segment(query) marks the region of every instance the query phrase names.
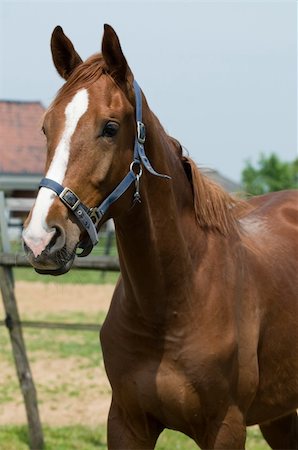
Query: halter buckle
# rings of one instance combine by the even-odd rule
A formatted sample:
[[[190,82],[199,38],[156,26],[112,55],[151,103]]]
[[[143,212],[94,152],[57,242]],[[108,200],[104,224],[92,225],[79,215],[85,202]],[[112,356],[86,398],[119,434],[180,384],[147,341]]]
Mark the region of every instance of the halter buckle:
[[[144,144],[146,139],[146,129],[144,123],[140,121],[137,121],[137,139],[140,144]]]
[[[69,188],[65,187],[59,196],[59,197],[64,204],[73,211],[77,209],[77,208],[81,202],[78,196]]]
[[[96,208],[90,208],[89,212],[88,214],[92,221],[95,227],[97,227],[99,223],[103,216],[103,213],[100,211],[95,207]]]

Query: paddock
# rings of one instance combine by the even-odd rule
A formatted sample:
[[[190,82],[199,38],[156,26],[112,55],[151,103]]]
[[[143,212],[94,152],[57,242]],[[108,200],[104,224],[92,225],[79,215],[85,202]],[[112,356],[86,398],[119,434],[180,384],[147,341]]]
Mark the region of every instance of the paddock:
[[[80,423],[86,426],[96,427],[106,422],[110,401],[110,388],[102,364],[102,358],[98,338],[98,331],[92,330],[73,329],[69,330],[62,326],[69,322],[79,321],[81,326],[84,322],[98,324],[99,331],[100,321],[107,312],[114,287],[110,284],[99,285],[95,297],[94,292],[95,286],[88,284],[74,285],[36,282],[16,281],[15,292],[22,320],[43,321],[60,323],[63,328],[34,328],[24,327],[23,330],[34,381],[37,391],[41,422],[51,426],[67,426]],[[20,425],[26,423],[26,414],[22,399],[21,391],[17,388],[12,396],[12,388],[17,382],[14,365],[12,364],[10,346],[7,332],[5,328],[1,327],[1,380],[0,425],[16,424]],[[59,347],[41,350],[37,343],[37,339],[46,344],[50,339],[58,340],[61,346],[69,340],[72,342],[73,350]],[[81,354],[80,347],[86,342],[86,355],[74,356],[74,350]],[[5,312],[1,301],[0,308],[0,318],[5,317]],[[96,361],[95,352],[98,352],[98,365]]]

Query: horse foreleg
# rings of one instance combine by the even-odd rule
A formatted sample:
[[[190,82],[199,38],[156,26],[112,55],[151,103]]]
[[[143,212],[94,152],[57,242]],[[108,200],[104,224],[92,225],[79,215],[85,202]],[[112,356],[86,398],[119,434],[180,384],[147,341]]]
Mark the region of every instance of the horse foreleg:
[[[245,448],[246,434],[246,428],[244,416],[237,406],[233,405],[228,408],[226,415],[217,427],[216,427],[218,431],[211,433],[216,436],[212,438],[212,442],[208,441],[208,448],[211,448],[215,450],[241,450]]]
[[[276,420],[260,425],[261,431],[265,439],[269,445],[272,449],[281,450],[298,450],[298,420],[296,412],[294,412],[291,414]]]
[[[108,450],[153,450],[158,437],[162,430],[162,428],[152,419],[139,413],[134,414],[133,418],[117,405],[115,401],[112,400],[108,420]]]

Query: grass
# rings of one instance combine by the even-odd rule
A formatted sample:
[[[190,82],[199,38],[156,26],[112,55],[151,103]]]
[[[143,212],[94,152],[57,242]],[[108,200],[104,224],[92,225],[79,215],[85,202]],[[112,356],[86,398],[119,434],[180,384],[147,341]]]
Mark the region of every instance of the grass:
[[[6,404],[6,403],[14,401],[15,397],[15,392],[18,392],[19,388],[19,384],[16,377],[13,380],[10,376],[8,381],[7,379],[7,382],[2,382],[0,386],[0,404]]]
[[[119,276],[119,272],[103,272],[96,270],[90,270],[72,269],[66,274],[59,276],[45,275],[41,275],[36,273],[33,268],[27,268],[15,267],[14,272],[15,280],[19,281],[38,282],[48,283],[67,284],[115,284]]]
[[[95,429],[78,425],[69,427],[44,427],[45,450],[95,450],[107,448],[106,439],[106,430],[104,426],[99,427]],[[1,450],[29,450],[29,440],[26,426],[9,426],[7,427],[0,427],[0,436]],[[180,433],[174,432],[169,430],[165,430],[160,437],[156,446],[156,450],[194,450],[199,449],[192,440]],[[257,430],[253,429],[248,431],[248,437],[246,445],[246,450],[268,450],[269,448],[264,442]]]
[[[51,340],[47,338],[47,347],[44,347],[50,355],[55,355],[59,358],[63,358],[65,359],[70,357],[79,358],[83,361],[85,361],[84,367],[97,367],[98,365],[102,365],[102,355],[99,343],[99,340],[96,333],[84,332],[80,337],[79,341],[77,335],[66,336],[60,340],[56,339],[54,334],[51,345]],[[42,350],[37,338],[34,343],[36,348]],[[34,351],[32,344],[28,349],[30,351]],[[81,367],[83,367],[83,363],[80,363]]]
[[[94,331],[68,331],[61,329],[46,329],[24,328],[23,333],[26,346],[31,362],[33,362],[40,357],[41,351],[44,355],[44,358],[68,358],[72,357],[81,359],[81,366],[88,367],[103,367],[102,353],[100,348],[98,335],[100,327],[104,320],[105,313],[100,311],[97,315],[80,312],[65,313],[61,312],[60,314],[35,314],[34,321],[41,321],[63,323],[98,323],[98,332]],[[11,348],[6,329],[3,326],[0,330],[0,339],[1,357],[7,361],[12,363],[12,359]],[[1,381],[0,383],[0,400],[1,398]],[[21,319],[26,320],[26,314]]]
[[[44,432],[45,450],[81,450],[102,449],[106,449],[106,443],[105,432],[103,428],[96,430],[82,426],[76,425],[78,426],[52,428],[48,427],[44,427],[43,432]],[[0,436],[1,450],[29,450],[29,439],[27,429],[25,426],[9,426],[7,427],[0,427]]]
[[[80,333],[75,333],[63,332],[52,329],[50,335],[48,330],[27,330],[25,336],[28,352],[32,355],[31,357],[33,361],[39,358],[40,352],[45,353],[44,357],[53,358],[51,357],[66,359],[71,357],[81,359],[80,367],[95,367],[102,366],[102,355],[98,338],[95,333],[90,332]],[[34,358],[34,354],[36,354],[36,358]]]

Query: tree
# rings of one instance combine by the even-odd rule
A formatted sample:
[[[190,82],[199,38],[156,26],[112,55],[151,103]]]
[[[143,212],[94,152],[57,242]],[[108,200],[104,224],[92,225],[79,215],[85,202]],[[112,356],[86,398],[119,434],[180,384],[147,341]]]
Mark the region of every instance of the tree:
[[[242,173],[242,183],[245,191],[250,194],[255,195],[260,195],[268,192],[289,189],[298,188],[298,157],[292,162],[282,162],[275,153],[273,153],[267,157],[263,154],[261,154],[256,167],[253,167],[250,161],[246,161],[246,165]]]

